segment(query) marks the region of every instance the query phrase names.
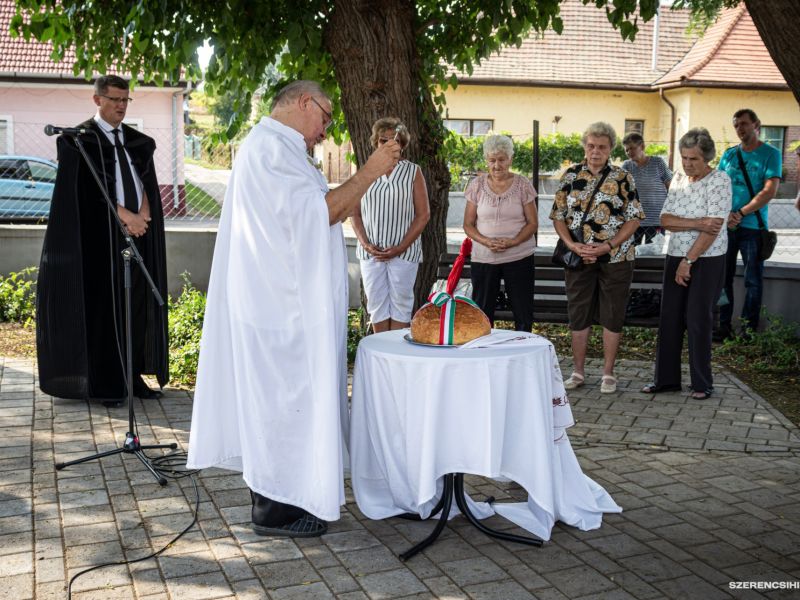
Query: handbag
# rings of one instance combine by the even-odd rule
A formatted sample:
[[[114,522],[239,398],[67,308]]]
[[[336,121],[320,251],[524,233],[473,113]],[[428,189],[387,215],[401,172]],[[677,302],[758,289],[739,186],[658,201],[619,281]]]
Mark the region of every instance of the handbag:
[[[580,269],[583,265],[583,260],[581,256],[569,249],[565,242],[559,237],[554,251],[551,260],[554,265],[573,270]],[[595,187],[587,204],[587,208],[581,221],[580,227],[576,230],[568,229],[569,233],[572,240],[579,243],[583,243],[583,226],[586,221],[591,210],[591,205],[597,192],[602,185],[610,170],[606,170],[600,180]]]
[[[767,230],[759,209],[754,213],[758,221],[760,234],[758,252],[758,260],[764,261],[770,258],[777,244],[777,234],[773,231]],[[740,147],[737,147],[737,155],[740,167],[751,198],[756,197],[751,183],[741,151]]]

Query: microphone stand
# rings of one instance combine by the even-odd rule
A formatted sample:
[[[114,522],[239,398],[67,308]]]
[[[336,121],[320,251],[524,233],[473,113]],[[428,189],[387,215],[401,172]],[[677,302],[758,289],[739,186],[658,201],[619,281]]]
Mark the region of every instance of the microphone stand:
[[[111,200],[105,184],[100,178],[91,159],[88,155],[78,133],[74,138],[79,151],[93,176],[124,239],[127,247],[121,251],[124,265],[125,327],[126,374],[128,410],[128,430],[122,447],[67,462],[54,464],[56,469],[60,470],[73,465],[122,453],[133,454],[138,458],[156,479],[161,486],[167,486],[167,479],[155,469],[143,451],[150,449],[177,449],[177,443],[150,445],[142,445],[136,432],[134,411],[133,392],[132,340],[131,305],[131,258],[136,260],[159,306],[164,306],[164,301],[151,277],[133,240],[118,215],[115,202]]]

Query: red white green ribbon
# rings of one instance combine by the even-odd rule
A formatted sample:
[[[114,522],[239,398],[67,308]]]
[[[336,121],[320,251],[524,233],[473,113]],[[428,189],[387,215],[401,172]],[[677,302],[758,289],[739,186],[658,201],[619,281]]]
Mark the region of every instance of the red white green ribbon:
[[[458,302],[466,303],[478,308],[477,304],[472,299],[462,295],[457,294],[452,296],[443,291],[432,293],[427,300],[432,304],[441,308],[439,338],[439,345],[453,345],[454,331],[456,308]]]

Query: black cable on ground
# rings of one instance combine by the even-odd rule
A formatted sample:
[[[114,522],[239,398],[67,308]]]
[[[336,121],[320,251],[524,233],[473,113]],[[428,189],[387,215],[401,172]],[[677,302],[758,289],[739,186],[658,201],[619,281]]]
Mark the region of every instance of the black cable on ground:
[[[193,483],[196,497],[192,520],[187,526],[160,549],[140,558],[103,563],[83,570],[77,573],[69,580],[66,599],[71,600],[71,589],[74,582],[82,575],[106,567],[132,564],[157,557],[169,548],[182,537],[197,523],[200,500],[198,484],[194,476],[199,470],[187,470],[181,466],[185,467],[187,456],[186,452],[176,451],[161,456],[153,457],[146,457],[158,473],[169,479],[178,480],[189,476]]]

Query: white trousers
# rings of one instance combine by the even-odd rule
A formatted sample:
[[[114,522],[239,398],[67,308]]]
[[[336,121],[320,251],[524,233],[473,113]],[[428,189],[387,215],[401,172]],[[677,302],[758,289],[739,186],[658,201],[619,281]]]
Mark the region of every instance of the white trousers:
[[[400,322],[411,322],[414,297],[413,290],[419,264],[396,257],[388,261],[366,260],[360,260],[361,273],[365,294],[367,298],[367,310],[373,323],[380,322],[390,319]]]

